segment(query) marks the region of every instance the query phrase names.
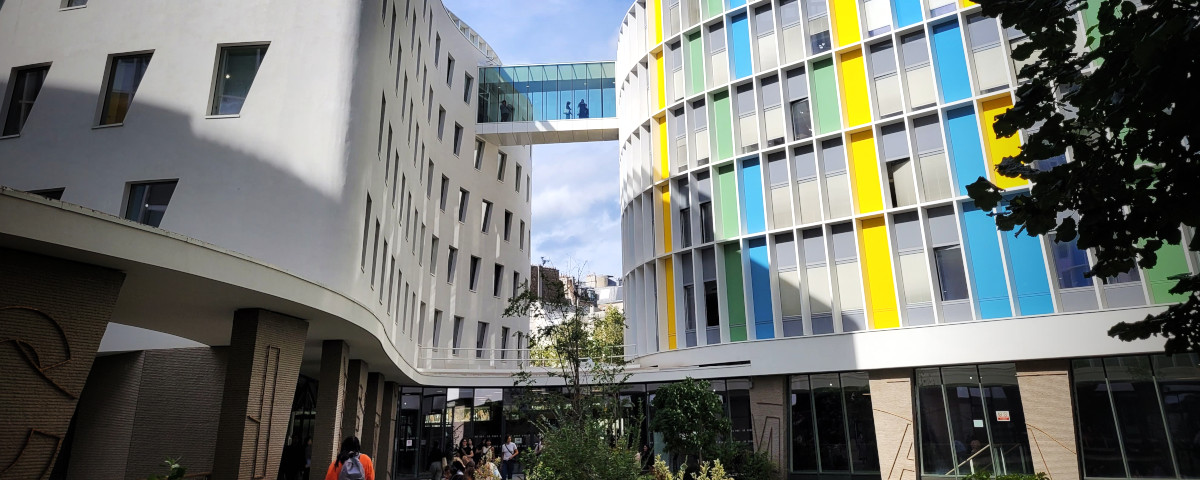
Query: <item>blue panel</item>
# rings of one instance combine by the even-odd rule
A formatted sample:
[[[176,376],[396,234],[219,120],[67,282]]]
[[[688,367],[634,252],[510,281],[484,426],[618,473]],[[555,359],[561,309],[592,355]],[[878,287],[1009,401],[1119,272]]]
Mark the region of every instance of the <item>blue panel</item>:
[[[893,7],[899,28],[922,21],[922,8],[920,0],[892,0]]]
[[[933,27],[933,47],[936,66],[944,104],[970,97],[972,92],[970,86],[965,54],[959,27],[957,21],[950,21]]]
[[[760,233],[766,229],[764,196],[761,177],[761,167],[758,159],[742,161],[741,177],[743,216],[746,220],[746,233]]]
[[[964,206],[963,221],[966,245],[969,251],[971,277],[975,288],[975,299],[983,319],[1011,317],[1012,316],[997,234],[993,219],[987,213],[976,208],[970,203]]]
[[[960,195],[967,195],[966,186],[974,182],[980,177],[986,177],[985,162],[979,136],[979,129],[973,107],[968,105],[945,112],[947,119],[946,130],[952,163]]]
[[[770,279],[770,270],[768,260],[768,250],[764,238],[748,240],[748,253],[750,262],[751,288],[756,339],[767,339],[774,338],[774,327]]]
[[[731,55],[733,71],[735,78],[741,78],[749,76],[753,73],[753,67],[751,62],[750,39],[749,29],[746,12],[743,12],[730,16],[729,40],[728,44],[731,51]]]
[[[745,5],[746,4],[746,0],[729,0],[729,8],[734,8]],[[714,0],[709,0],[712,1]]]
[[[1031,237],[1022,232],[1014,236],[1012,232],[1001,232],[1006,241],[1014,286],[1020,315],[1033,315],[1053,313],[1053,304],[1039,237]]]

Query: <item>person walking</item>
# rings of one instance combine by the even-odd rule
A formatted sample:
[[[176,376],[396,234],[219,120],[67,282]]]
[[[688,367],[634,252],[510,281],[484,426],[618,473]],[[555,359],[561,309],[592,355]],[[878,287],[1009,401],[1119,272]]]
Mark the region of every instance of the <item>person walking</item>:
[[[510,480],[513,473],[515,459],[519,453],[517,446],[513,441],[513,437],[509,434],[506,441],[501,447],[501,467],[500,472],[503,480]]]
[[[325,480],[375,480],[373,464],[369,456],[360,453],[361,447],[360,440],[354,435],[348,437],[343,441],[335,462],[331,464],[325,476]]]

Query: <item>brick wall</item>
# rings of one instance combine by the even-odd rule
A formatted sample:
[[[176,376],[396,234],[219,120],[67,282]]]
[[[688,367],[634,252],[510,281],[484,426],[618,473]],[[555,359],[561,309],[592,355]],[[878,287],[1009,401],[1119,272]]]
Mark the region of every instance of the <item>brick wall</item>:
[[[95,266],[7,249],[0,249],[0,383],[0,419],[0,465],[6,465],[0,479],[40,479],[48,476],[67,431],[124,279],[123,273]]]
[[[872,406],[882,480],[910,480],[917,478],[916,465],[916,451],[913,444],[916,434],[914,429],[912,395],[912,370],[906,369],[870,371],[869,375]]]
[[[1074,421],[1068,372],[1069,360],[1047,360],[1017,363],[1017,377],[1035,471],[1046,473],[1052,480],[1078,480],[1080,476],[1077,457]]]
[[[108,479],[125,479],[126,465],[137,407],[144,356],[142,351],[96,358],[76,411],[75,426],[67,474],[67,480]]]
[[[779,467],[781,474],[787,471],[787,456],[785,445],[787,432],[786,417],[784,402],[785,398],[784,394],[787,380],[786,376],[753,377],[753,386],[750,391],[751,411],[754,433],[754,446],[757,451],[766,451]]]

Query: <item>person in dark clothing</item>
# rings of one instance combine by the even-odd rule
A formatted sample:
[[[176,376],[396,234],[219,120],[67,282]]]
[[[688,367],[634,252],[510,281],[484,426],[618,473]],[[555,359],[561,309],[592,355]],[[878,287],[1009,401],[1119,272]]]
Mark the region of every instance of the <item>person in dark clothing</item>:
[[[585,100],[581,99],[578,104],[577,112],[578,114],[578,118],[583,119],[589,118],[590,113],[589,111],[589,107]]]

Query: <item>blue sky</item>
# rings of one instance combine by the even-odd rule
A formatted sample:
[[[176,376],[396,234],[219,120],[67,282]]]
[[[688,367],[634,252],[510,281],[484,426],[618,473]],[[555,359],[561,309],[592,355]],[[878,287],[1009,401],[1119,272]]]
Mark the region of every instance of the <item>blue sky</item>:
[[[543,256],[554,265],[572,274],[601,273],[615,275],[621,274],[618,154],[617,141],[554,145],[541,145],[533,147],[532,262],[537,264]],[[443,0],[443,4],[484,37],[505,64],[558,63],[615,59],[618,28],[632,0]]]

